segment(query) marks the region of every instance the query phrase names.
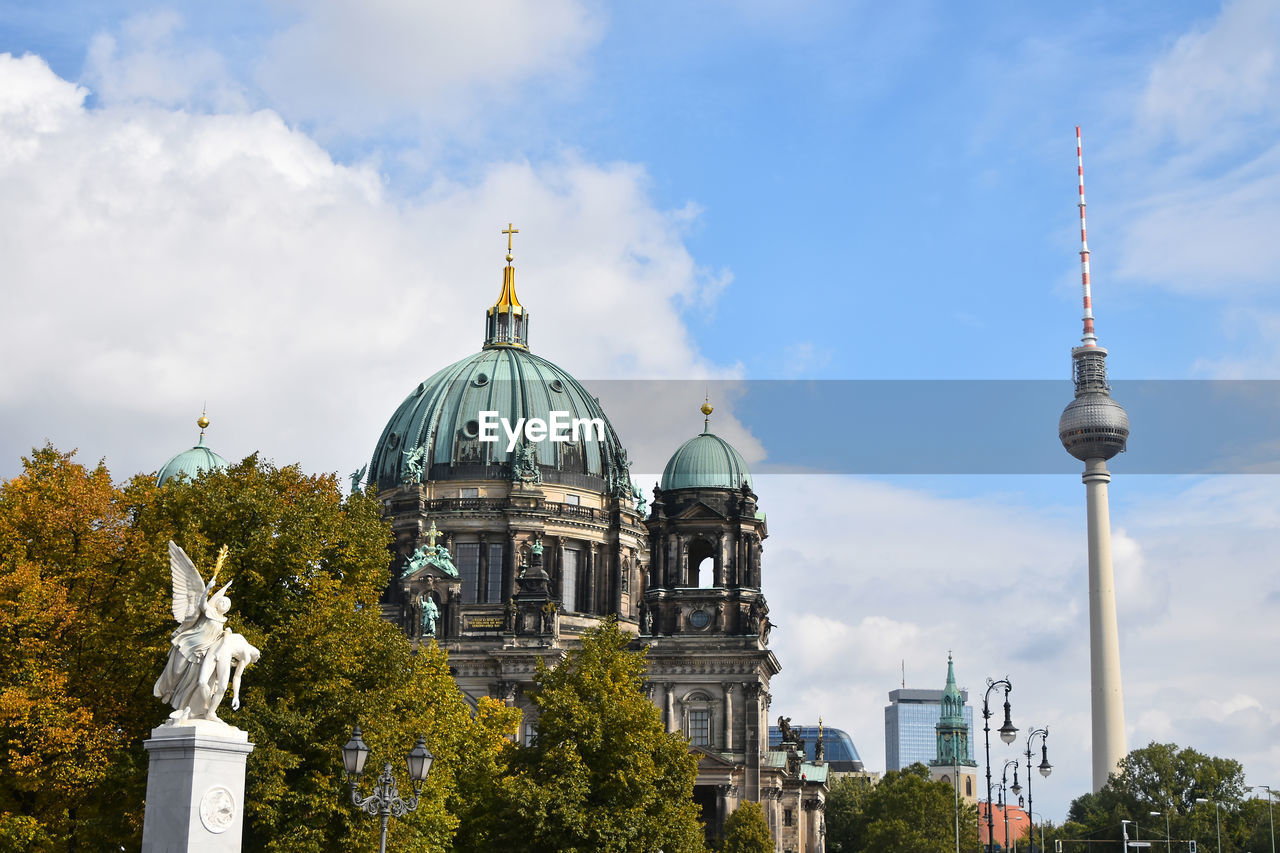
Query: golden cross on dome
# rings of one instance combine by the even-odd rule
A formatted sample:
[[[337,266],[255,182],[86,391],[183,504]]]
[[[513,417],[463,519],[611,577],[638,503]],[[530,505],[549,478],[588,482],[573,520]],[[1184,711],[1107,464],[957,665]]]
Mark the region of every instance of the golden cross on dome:
[[[428,542],[430,547],[434,549],[436,546],[436,541],[440,533],[435,524],[434,520],[432,520],[430,528],[428,532]]]
[[[508,253],[511,253],[513,246],[513,235],[520,232],[519,230],[514,228],[514,224],[509,223],[508,228],[503,230],[502,233],[508,236]]]

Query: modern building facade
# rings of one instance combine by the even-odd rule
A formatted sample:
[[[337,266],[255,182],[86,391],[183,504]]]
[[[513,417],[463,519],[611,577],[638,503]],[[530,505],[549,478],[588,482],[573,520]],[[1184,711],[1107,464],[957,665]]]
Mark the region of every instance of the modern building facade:
[[[889,691],[890,704],[885,707],[885,736],[886,770],[899,770],[918,762],[927,765],[937,758],[937,725],[941,717],[944,690],[903,688]],[[961,690],[964,723],[968,731],[969,756],[972,760],[973,726],[973,710],[967,703],[967,691]]]
[[[527,695],[539,662],[554,665],[579,643],[582,633],[611,616],[647,650],[649,694],[670,731],[683,731],[700,762],[695,795],[710,837],[718,837],[725,818],[744,800],[762,803],[780,851],[820,850],[828,765],[808,758],[794,738],[769,747],[770,683],[781,667],[769,646],[770,611],[761,587],[766,524],[743,456],[710,429],[711,405],[703,404],[704,429],[675,450],[648,505],[631,478],[626,450],[597,400],[566,371],[529,350],[530,313],[517,297],[510,241],[499,299],[485,314],[483,348],[420,382],[392,416],[378,441],[368,468],[368,488],[382,503],[395,535],[391,584],[384,597],[384,614],[417,642],[437,641],[447,652],[459,686],[473,702],[488,695],[523,710],[522,739],[536,731],[535,711]],[[511,448],[502,429],[499,442],[486,440],[488,423],[540,419],[546,424],[561,416],[571,425],[561,440],[524,435]]]

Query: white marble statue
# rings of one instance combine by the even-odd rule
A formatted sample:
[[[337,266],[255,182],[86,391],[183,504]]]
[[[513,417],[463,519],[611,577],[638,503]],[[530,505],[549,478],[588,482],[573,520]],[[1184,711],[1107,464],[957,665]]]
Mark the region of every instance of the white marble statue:
[[[226,615],[230,607],[230,600],[226,595],[230,582],[211,594],[226,555],[225,545],[221,550],[211,580],[206,585],[199,572],[182,549],[170,540],[169,547],[172,581],[172,612],[179,625],[173,633],[170,654],[165,668],[154,687],[153,694],[173,707],[167,725],[177,725],[189,719],[219,720],[215,712],[232,680],[232,669],[235,665],[232,709],[238,709],[240,680],[243,668],[259,659],[261,653],[242,636],[226,627]]]

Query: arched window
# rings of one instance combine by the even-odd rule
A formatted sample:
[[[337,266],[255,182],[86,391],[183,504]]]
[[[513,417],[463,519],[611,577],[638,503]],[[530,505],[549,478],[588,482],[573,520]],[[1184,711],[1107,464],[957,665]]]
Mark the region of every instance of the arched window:
[[[712,588],[715,582],[714,571],[714,549],[712,543],[701,536],[691,541],[688,547],[688,576],[684,585],[692,587]]]
[[[715,711],[719,704],[703,691],[694,691],[687,694],[681,701],[684,720],[683,730],[692,745],[708,748],[713,747],[715,734]]]
[[[969,797],[973,796],[973,781],[972,777],[966,777],[965,782],[965,796]]]

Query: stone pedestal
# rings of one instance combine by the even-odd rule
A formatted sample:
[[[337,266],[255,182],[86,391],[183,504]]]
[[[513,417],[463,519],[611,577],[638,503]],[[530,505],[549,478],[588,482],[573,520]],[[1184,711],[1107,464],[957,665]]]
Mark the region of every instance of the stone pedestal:
[[[163,725],[155,728],[144,745],[150,756],[142,847],[143,853],[240,853],[242,837],[246,758],[253,748],[246,732],[221,722],[202,720],[189,720],[175,726]]]

